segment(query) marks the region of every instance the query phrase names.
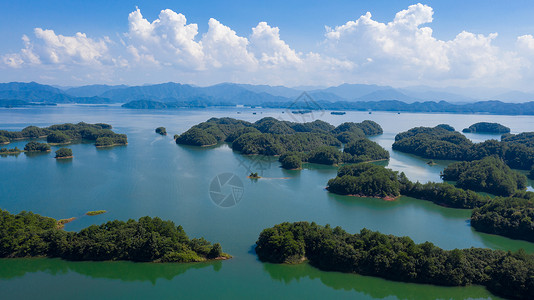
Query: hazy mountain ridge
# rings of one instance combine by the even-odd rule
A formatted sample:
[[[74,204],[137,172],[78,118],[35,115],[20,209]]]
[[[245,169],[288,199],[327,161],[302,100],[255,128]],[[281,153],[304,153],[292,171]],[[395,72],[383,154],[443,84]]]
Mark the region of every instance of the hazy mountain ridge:
[[[172,102],[185,103],[196,101],[210,105],[228,104],[259,105],[266,103],[270,103],[295,101],[302,94],[303,90],[281,86],[258,85],[227,83],[223,83],[205,87],[170,82],[166,83],[140,86],[110,85],[92,85],[70,88],[63,90],[54,87],[33,82],[28,83],[16,82],[0,84],[0,99],[16,99],[29,102],[102,104],[115,103],[123,103],[140,100],[148,100],[168,103]],[[516,91],[510,91],[502,93],[494,97],[473,97],[466,95],[475,92],[476,88],[435,88],[423,86],[403,88],[395,88],[388,86],[361,84],[343,84],[338,86],[321,89],[315,89],[307,91],[307,95],[315,101],[319,102],[323,101],[335,103],[340,102],[350,103],[395,100],[407,103],[431,101],[437,102],[442,100],[451,103],[473,103],[477,101],[498,99],[504,102],[510,102],[517,98],[517,102],[524,102],[534,100],[534,93],[528,93]],[[485,93],[501,91],[501,89],[491,89]],[[467,94],[454,93],[457,91],[463,91]]]

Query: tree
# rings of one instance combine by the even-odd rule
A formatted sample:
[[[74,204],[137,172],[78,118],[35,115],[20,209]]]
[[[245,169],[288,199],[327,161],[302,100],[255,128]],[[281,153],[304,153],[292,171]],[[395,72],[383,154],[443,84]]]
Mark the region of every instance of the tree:
[[[50,145],[49,145],[45,143],[41,143],[33,141],[28,143],[27,143],[24,148],[25,151],[30,152],[47,152],[51,150]]]
[[[166,128],[164,127],[159,127],[155,129],[155,132],[161,135],[167,135]]]
[[[54,153],[56,154],[55,158],[68,158],[73,156],[72,150],[69,148],[61,148]]]

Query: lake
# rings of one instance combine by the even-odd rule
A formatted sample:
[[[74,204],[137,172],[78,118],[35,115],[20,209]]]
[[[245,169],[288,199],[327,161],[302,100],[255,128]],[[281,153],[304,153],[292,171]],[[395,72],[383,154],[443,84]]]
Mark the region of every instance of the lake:
[[[430,202],[405,197],[393,202],[374,199],[334,195],[325,190],[327,180],[336,176],[337,167],[308,164],[300,171],[282,170],[276,158],[257,156],[243,156],[232,151],[228,145],[204,148],[176,145],[172,136],[212,117],[230,117],[252,121],[268,116],[290,121],[310,121],[320,119],[335,125],[350,121],[374,120],[384,128],[384,134],[370,138],[392,153],[387,167],[404,172],[413,181],[440,181],[439,174],[450,161],[436,161],[437,165],[426,165],[428,160],[391,150],[396,133],[418,126],[433,126],[443,123],[449,124],[459,130],[481,121],[498,122],[511,128],[512,133],[531,131],[534,126],[534,116],[516,116],[396,113],[380,112],[348,112],[344,115],[317,112],[312,115],[292,115],[286,111],[237,108],[188,109],[160,111],[123,109],[118,106],[94,106],[62,105],[55,107],[12,109],[0,108],[0,129],[19,130],[29,125],[44,126],[67,122],[110,123],[116,132],[128,134],[129,145],[100,150],[91,144],[69,144],[74,154],[73,160],[54,160],[54,153],[0,157],[0,208],[16,213],[26,210],[58,219],[76,217],[64,230],[76,230],[115,219],[125,220],[149,215],[171,220],[183,226],[189,237],[204,237],[209,241],[222,243],[223,251],[233,255],[232,260],[190,264],[161,264],[118,262],[69,262],[57,259],[0,259],[0,286],[3,298],[57,298],[61,297],[98,298],[253,298],[257,299],[288,298],[428,299],[437,297],[451,299],[480,298],[499,299],[482,287],[442,287],[394,282],[372,277],[320,271],[306,264],[293,266],[265,264],[258,261],[253,248],[261,230],[286,221],[308,221],[342,227],[353,234],[365,227],[384,233],[410,237],[419,243],[429,241],[445,249],[476,247],[510,250],[524,249],[534,253],[534,244],[476,232],[469,226],[470,211],[440,207]],[[236,188],[224,186],[223,193],[235,192],[239,201],[235,206],[220,207],[211,200],[212,181],[220,175],[230,173],[238,183]],[[490,138],[499,139],[499,135],[465,134],[476,143]],[[84,216],[85,211],[107,210],[106,215]],[[168,136],[157,135],[154,131],[159,126],[167,127]],[[251,172],[258,172],[262,179],[252,180],[245,177]],[[27,141],[19,141],[7,146],[23,148]]]

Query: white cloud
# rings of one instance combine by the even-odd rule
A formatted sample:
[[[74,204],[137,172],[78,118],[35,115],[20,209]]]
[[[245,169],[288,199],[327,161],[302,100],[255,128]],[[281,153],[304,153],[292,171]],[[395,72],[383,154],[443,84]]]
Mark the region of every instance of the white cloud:
[[[390,22],[381,22],[374,20],[370,12],[333,28],[326,27],[325,38],[314,51],[298,52],[280,37],[280,29],[265,22],[260,22],[245,36],[238,35],[233,29],[213,18],[208,20],[208,30],[200,35],[197,24],[187,22],[186,15],[167,9],[161,11],[155,20],[150,21],[143,16],[138,8],[128,15],[128,32],[116,37],[118,43],[107,37],[94,39],[81,32],[71,36],[56,34],[53,30],[35,29],[31,40],[27,35],[22,36],[23,47],[19,52],[1,55],[0,66],[22,69],[26,66],[57,71],[56,78],[61,78],[58,73],[78,71],[72,77],[83,78],[80,74],[87,73],[85,77],[99,78],[99,68],[107,70],[108,78],[137,75],[143,74],[145,78],[157,74],[157,80],[164,81],[170,80],[208,84],[224,81],[293,85],[310,84],[339,84],[345,82],[369,82],[394,85],[418,84],[501,85],[524,84],[534,78],[534,70],[529,69],[534,61],[534,36],[524,35],[517,38],[517,43],[505,50],[495,45],[498,34],[484,35],[463,31],[451,40],[442,40],[436,37],[431,27],[434,11],[429,5],[415,4],[397,13]],[[64,68],[72,65],[85,68]]]
[[[73,36],[58,35],[52,30],[45,30],[36,27],[34,31],[35,39],[33,42],[26,34],[22,38],[25,47],[18,53],[3,55],[3,61],[11,67],[19,67],[25,64],[32,65],[48,64],[63,65],[75,64],[82,65],[100,65],[104,63],[109,63],[113,61],[109,56],[106,38],[94,40],[86,36],[86,34],[78,32]]]

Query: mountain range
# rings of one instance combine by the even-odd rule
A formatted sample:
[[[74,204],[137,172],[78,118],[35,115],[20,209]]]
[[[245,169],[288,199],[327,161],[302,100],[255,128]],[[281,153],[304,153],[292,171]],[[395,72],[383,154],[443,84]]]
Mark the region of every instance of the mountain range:
[[[493,89],[480,90],[481,97],[477,97],[477,89],[455,88],[433,88],[422,86],[402,88],[367,84],[343,84],[339,86],[307,90],[278,86],[223,83],[205,87],[171,82],[159,84],[135,86],[117,85],[91,85],[67,88],[59,88],[32,82],[28,83],[16,82],[0,83],[0,100],[21,100],[29,102],[46,103],[91,103],[95,104],[122,103],[141,100],[168,103],[185,103],[194,102],[209,105],[225,104],[230,105],[260,105],[264,103],[283,103],[297,99],[304,91],[310,99],[319,102],[365,102],[393,100],[409,103],[430,101],[434,102],[445,101],[452,103],[471,103],[483,100],[499,100],[505,102],[525,102],[534,100],[534,93]],[[489,96],[491,92],[495,92],[495,96]]]

